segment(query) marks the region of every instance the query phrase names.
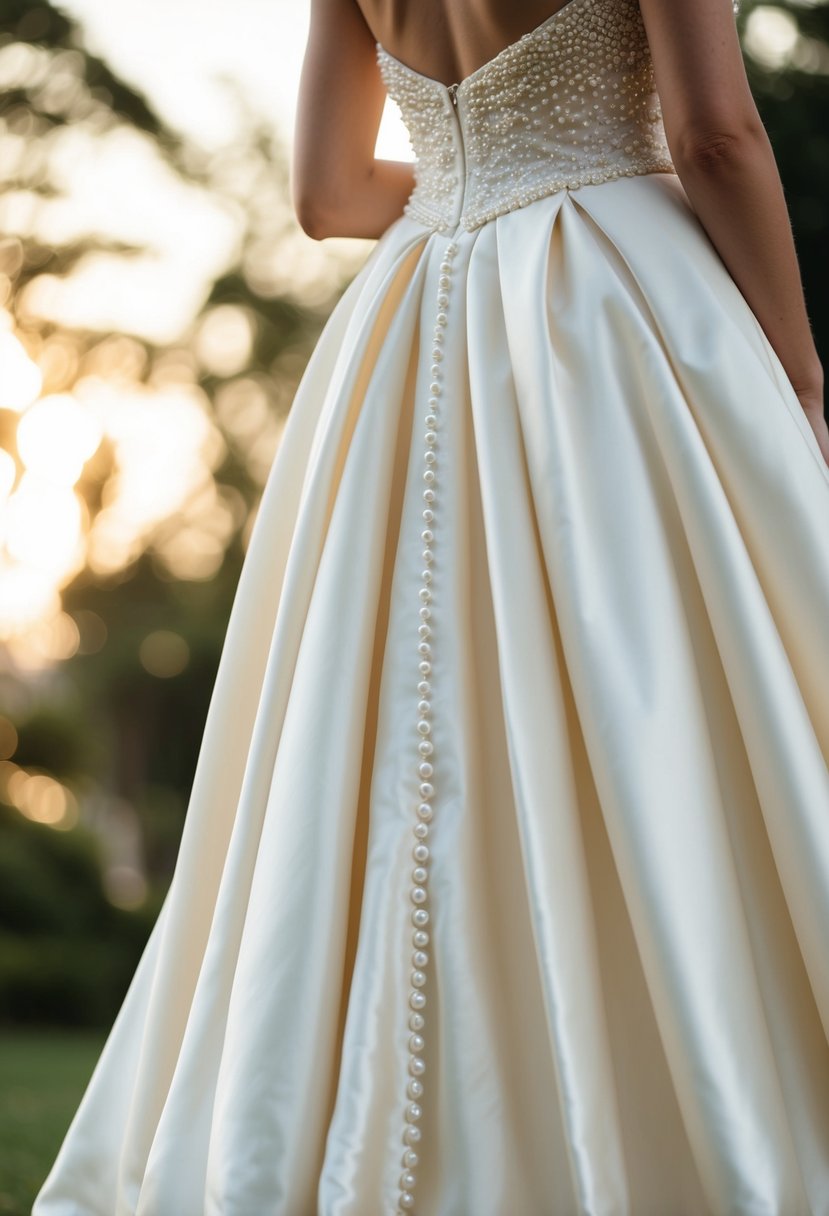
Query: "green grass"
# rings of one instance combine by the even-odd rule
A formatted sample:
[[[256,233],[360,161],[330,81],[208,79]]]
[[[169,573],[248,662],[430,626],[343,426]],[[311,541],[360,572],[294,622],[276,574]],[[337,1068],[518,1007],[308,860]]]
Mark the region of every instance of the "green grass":
[[[32,1202],[52,1163],[103,1046],[105,1034],[101,1032],[44,1030],[36,1031],[1,1028],[0,1034],[0,1216],[30,1216]]]

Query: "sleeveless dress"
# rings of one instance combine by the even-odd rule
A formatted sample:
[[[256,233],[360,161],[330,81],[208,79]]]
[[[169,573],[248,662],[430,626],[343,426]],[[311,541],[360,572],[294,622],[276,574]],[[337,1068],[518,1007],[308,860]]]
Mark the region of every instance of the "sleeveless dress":
[[[379,67],[412,135],[418,175],[405,212],[383,235],[333,311],[300,384],[257,514],[215,681],[172,886],[78,1111],[34,1207],[34,1216],[658,1216],[828,1216],[829,1191],[829,472],[782,365],[691,208],[668,152],[637,0],[569,0],[563,8],[454,87],[415,72],[378,46]]]

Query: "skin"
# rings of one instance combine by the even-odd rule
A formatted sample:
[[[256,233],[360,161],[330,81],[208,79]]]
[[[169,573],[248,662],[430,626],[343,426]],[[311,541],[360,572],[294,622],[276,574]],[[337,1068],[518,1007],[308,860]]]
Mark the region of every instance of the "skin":
[[[730,0],[639,0],[648,37],[670,153],[690,203],[770,341],[797,394],[827,465],[829,461],[829,431],[824,415],[824,375],[810,327],[788,211],[775,157],[749,88]],[[461,80],[564,4],[545,1],[515,5],[514,0],[358,0],[312,0],[309,37],[301,77],[293,156],[292,189],[295,212],[303,229],[316,240],[331,236],[378,238],[400,215],[414,184],[412,164],[375,158],[374,149],[386,95],[377,64],[375,42],[418,71],[449,84]]]

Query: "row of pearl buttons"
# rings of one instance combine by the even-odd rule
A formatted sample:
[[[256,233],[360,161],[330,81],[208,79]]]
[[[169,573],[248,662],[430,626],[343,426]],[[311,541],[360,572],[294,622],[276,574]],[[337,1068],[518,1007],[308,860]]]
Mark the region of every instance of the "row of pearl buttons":
[[[422,479],[424,483],[422,517],[425,525],[421,532],[423,569],[421,573],[418,654],[417,713],[419,794],[412,852],[414,864],[410,894],[412,905],[413,945],[408,1024],[410,1028],[407,1093],[403,1139],[402,1171],[399,1181],[398,1212],[409,1213],[415,1208],[413,1191],[419,1157],[417,1146],[421,1139],[420,1119],[425,1065],[422,1055],[425,1041],[423,1037],[426,975],[429,913],[426,907],[429,851],[427,840],[433,813],[433,750],[431,718],[432,630],[431,620],[433,545],[434,539],[437,428],[442,384],[442,367],[452,266],[457,247],[451,240],[445,250],[438,281],[437,311],[432,340],[429,394],[425,425]]]

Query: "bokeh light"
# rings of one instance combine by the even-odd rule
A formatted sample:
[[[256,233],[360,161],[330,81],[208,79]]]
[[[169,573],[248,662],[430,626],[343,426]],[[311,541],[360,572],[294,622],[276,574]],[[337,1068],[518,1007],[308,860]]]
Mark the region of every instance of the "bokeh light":
[[[71,486],[60,485],[35,473],[26,472],[6,502],[3,513],[5,549],[7,554],[19,563],[48,573],[57,582],[80,569],[83,563],[81,530],[83,511],[82,503]]]
[[[758,4],[749,11],[745,25],[744,46],[749,55],[766,69],[772,71],[793,68],[807,73],[825,75],[829,74],[829,46],[823,41],[805,36],[800,31],[794,14],[781,6],[770,4]],[[814,8],[826,0],[796,0],[796,8]]]
[[[42,397],[25,412],[17,429],[17,448],[22,462],[31,473],[43,479],[53,481],[63,486],[73,486],[79,479],[84,465],[97,449],[102,437],[100,421],[72,395],[65,393]]]
[[[190,649],[185,639],[180,635],[169,630],[156,630],[146,636],[140,645],[139,657],[143,667],[151,674],[160,678],[170,678],[178,675],[186,668],[190,655]]]
[[[204,368],[215,375],[225,377],[237,374],[249,364],[252,352],[255,329],[255,321],[248,311],[233,305],[220,305],[207,312],[198,326],[195,344],[197,354]]]
[[[759,5],[748,15],[745,34],[745,45],[750,54],[767,67],[776,68],[782,67],[788,60],[798,40],[798,27],[793,17],[783,9],[773,5]]]
[[[146,896],[147,890],[146,878],[136,866],[124,864],[117,864],[106,868],[103,878],[105,891],[111,903],[118,907],[128,910],[141,906]]]
[[[12,721],[0,713],[0,760],[6,760],[13,756],[17,748],[18,740],[18,732]]]
[[[65,785],[47,773],[24,769],[10,760],[0,761],[0,797],[31,821],[67,830],[74,826],[78,819],[78,802],[73,792]]]
[[[29,356],[21,342],[12,332],[0,332],[0,409],[21,411],[33,402],[41,390],[42,376],[38,367]],[[7,314],[0,313],[0,323],[8,323],[10,319]]]

